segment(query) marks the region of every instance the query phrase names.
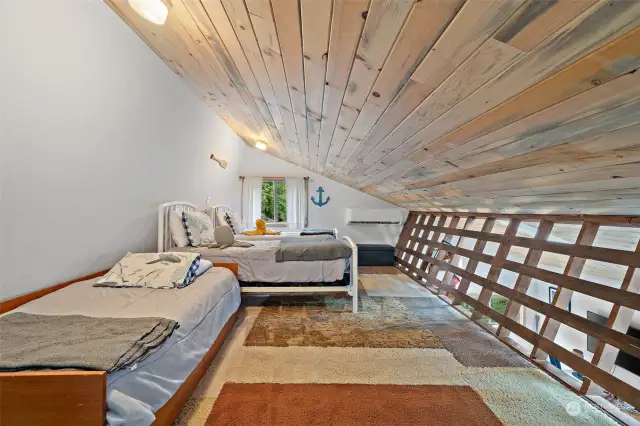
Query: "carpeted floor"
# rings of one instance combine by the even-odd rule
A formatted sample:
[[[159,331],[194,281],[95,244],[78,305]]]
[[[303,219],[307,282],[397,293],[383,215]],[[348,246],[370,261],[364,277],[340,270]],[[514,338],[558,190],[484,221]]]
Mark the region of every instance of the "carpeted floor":
[[[342,425],[346,426],[366,424],[372,426],[403,425],[464,425],[493,426],[502,424],[474,390],[468,386],[423,385],[419,386],[397,385],[309,384],[247,384],[229,383],[224,386],[207,420],[207,425],[307,425]]]
[[[377,269],[371,274],[361,273],[361,289],[360,314],[350,312],[350,299],[330,296],[256,298],[241,309],[241,318],[176,423],[180,426],[225,425],[390,425],[438,424],[447,425],[499,424],[512,425],[612,425],[618,424],[604,413],[545,374],[433,294],[418,286],[405,276]]]

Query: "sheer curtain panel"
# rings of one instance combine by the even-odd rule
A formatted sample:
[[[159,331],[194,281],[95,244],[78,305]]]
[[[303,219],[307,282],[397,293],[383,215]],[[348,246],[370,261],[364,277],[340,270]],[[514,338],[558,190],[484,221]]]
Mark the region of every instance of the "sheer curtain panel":
[[[245,177],[243,187],[242,218],[244,225],[249,229],[253,229],[255,226],[255,220],[261,217],[262,200],[262,185],[263,181],[262,177]]]
[[[287,221],[291,229],[302,229],[305,227],[306,209],[306,198],[305,183],[303,178],[285,178],[286,192]]]

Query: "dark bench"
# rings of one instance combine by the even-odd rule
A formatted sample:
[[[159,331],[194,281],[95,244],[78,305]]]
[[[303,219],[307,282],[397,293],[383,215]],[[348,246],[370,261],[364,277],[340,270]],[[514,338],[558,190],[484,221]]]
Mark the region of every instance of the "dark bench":
[[[393,266],[394,262],[394,247],[386,244],[357,244],[358,248],[358,266]]]

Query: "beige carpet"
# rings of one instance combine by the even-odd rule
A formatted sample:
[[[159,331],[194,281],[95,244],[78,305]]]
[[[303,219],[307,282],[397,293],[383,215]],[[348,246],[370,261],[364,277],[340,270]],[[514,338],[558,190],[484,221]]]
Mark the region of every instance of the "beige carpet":
[[[376,409],[363,401],[348,407],[360,413],[356,418],[337,417],[333,414],[348,409],[330,396],[341,391],[323,386],[347,385],[354,400],[378,391],[392,399],[388,391],[395,384],[415,391],[417,405],[405,405],[399,400],[394,404],[386,404],[382,424],[414,424],[411,419],[420,418],[426,424],[474,424],[474,414],[485,413],[482,422],[489,424],[495,419],[506,425],[617,425],[609,416],[532,365],[435,296],[418,288],[412,293],[401,285],[408,277],[401,275],[378,275],[379,281],[363,280],[362,284],[369,295],[363,295],[360,315],[350,313],[348,299],[324,297],[273,299],[262,299],[257,307],[242,308],[239,322],[175,424],[182,426],[201,426],[207,424],[377,424],[370,416]],[[466,421],[459,423],[455,420],[434,418],[424,405],[432,400]],[[472,404],[454,402],[456,392],[466,392],[464,400],[473,400]],[[321,410],[309,402],[320,397],[325,398]],[[393,422],[408,412],[405,423]],[[377,292],[386,296],[370,296]]]

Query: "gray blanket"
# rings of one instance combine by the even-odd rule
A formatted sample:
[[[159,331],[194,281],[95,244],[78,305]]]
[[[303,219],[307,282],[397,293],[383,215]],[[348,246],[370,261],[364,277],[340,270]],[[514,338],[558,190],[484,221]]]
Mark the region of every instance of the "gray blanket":
[[[48,369],[71,369],[104,371],[111,373],[131,366],[145,359],[158,349],[179,325],[176,321],[163,318],[99,318],[76,315],[62,316],[13,313],[0,318],[0,371],[14,371]]]
[[[324,235],[335,236],[334,230],[330,229],[311,229],[307,228],[307,229],[302,230],[300,234],[302,236],[309,236]]]
[[[301,238],[293,239],[282,239],[275,254],[275,258],[276,262],[300,261],[323,261],[350,258],[352,254],[352,248],[345,242],[331,238],[321,240],[317,239],[308,240]]]

